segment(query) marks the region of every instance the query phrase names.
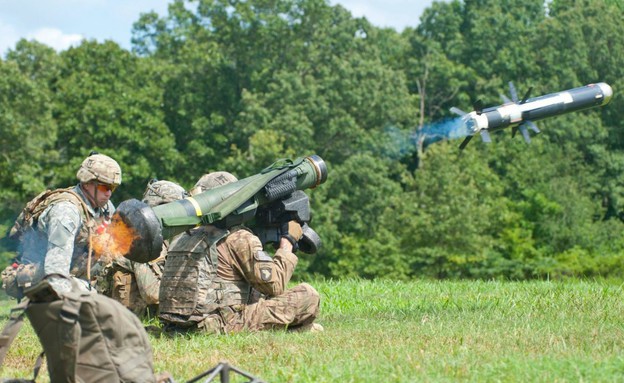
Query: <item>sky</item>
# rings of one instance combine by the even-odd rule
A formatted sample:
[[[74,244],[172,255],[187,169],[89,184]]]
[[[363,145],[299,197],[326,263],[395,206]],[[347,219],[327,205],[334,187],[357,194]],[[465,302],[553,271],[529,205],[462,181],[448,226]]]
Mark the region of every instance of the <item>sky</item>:
[[[94,39],[98,41],[112,40],[129,51],[132,26],[142,13],[154,11],[161,15],[167,15],[167,5],[174,0],[0,0],[0,57],[4,57],[8,50],[14,48],[19,39],[36,40],[60,51],[79,44],[83,39]],[[400,31],[409,26],[416,26],[424,9],[430,6],[433,0],[330,0],[331,5],[340,4],[352,13],[353,17],[365,17],[374,25],[380,27],[390,27]]]

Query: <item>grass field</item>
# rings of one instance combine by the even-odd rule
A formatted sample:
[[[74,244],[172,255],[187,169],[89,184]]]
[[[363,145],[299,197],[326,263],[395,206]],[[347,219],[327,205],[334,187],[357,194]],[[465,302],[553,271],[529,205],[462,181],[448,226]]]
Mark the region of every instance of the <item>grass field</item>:
[[[200,335],[156,338],[151,336],[156,371],[170,371],[177,382],[183,382],[225,361],[268,382],[624,382],[624,284],[602,281],[537,282],[428,282],[351,281],[318,281],[312,283],[322,295],[321,319],[325,331],[321,333],[291,333],[285,332],[245,333],[223,336]],[[32,367],[40,348],[32,329],[26,325],[10,350],[2,372],[3,377],[32,377]],[[0,314],[4,321],[13,302],[4,301]],[[47,374],[42,370],[40,382],[48,381]],[[232,376],[231,383],[247,380]]]

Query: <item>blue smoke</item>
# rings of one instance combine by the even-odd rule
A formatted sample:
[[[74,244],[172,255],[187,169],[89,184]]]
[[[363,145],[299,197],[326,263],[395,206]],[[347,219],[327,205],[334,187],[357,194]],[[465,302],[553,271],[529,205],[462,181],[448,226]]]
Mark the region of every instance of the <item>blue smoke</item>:
[[[423,136],[436,142],[438,141],[463,138],[469,135],[469,131],[462,117],[458,117],[454,118],[449,118],[436,122],[426,124],[420,128],[417,132],[418,135]]]
[[[416,151],[420,145],[423,149],[436,142],[448,140],[461,139],[469,135],[469,131],[462,117],[448,118],[439,121],[426,124],[419,128],[413,131],[402,131],[395,127],[390,127],[385,130],[390,141],[389,145],[389,150],[387,150],[391,157],[398,158],[408,155]]]

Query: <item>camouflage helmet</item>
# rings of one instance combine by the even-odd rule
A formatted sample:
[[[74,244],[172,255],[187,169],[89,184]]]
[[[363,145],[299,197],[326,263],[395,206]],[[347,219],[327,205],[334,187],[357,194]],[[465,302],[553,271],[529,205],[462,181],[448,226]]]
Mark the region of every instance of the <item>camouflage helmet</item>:
[[[235,176],[228,172],[222,171],[218,171],[203,175],[197,182],[189,194],[195,195],[203,192],[229,183],[239,181]]]
[[[182,199],[188,196],[188,194],[184,188],[178,184],[174,182],[163,180],[152,179],[148,184],[143,196],[142,201],[152,207]]]
[[[82,163],[77,173],[77,178],[80,182],[85,183],[95,180],[101,183],[105,184],[119,186],[122,181],[122,173],[119,164],[112,158],[102,154],[96,153],[91,153]]]

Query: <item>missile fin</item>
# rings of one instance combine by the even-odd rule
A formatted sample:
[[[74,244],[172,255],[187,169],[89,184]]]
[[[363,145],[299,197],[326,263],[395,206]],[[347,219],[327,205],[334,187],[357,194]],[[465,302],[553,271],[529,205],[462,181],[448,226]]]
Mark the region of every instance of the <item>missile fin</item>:
[[[537,134],[541,133],[540,129],[531,121],[527,121],[523,124],[527,124],[529,128]]]
[[[518,126],[513,126],[512,129],[512,138],[514,138],[518,130]]]
[[[473,135],[468,135],[470,136],[467,136],[461,144],[460,143],[459,149],[462,150],[464,149],[473,137]]]
[[[479,115],[482,113],[483,107],[483,101],[482,103],[481,99],[478,99],[473,102],[473,107],[475,112]]]
[[[490,143],[492,142],[491,139],[489,132],[486,130],[482,130],[480,131],[481,137],[483,142]]]
[[[525,124],[522,124],[519,128],[520,131],[526,143],[529,144],[531,143],[531,139],[527,128]]]
[[[506,96],[502,94],[501,93],[500,97],[503,102],[503,103],[507,103],[508,104],[514,102]]]
[[[533,87],[530,87],[526,93],[525,94],[520,104],[524,104],[528,99],[530,97],[530,93],[532,92]]]
[[[510,81],[508,84],[509,84],[510,93],[511,97],[514,102],[518,102],[517,90],[516,89],[513,83],[513,82]]]
[[[449,110],[453,113],[458,114],[456,115],[463,116],[467,114],[467,113],[460,109],[456,107],[451,107]]]

